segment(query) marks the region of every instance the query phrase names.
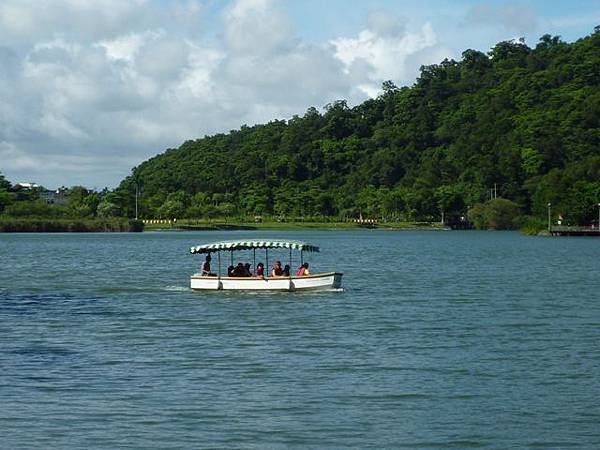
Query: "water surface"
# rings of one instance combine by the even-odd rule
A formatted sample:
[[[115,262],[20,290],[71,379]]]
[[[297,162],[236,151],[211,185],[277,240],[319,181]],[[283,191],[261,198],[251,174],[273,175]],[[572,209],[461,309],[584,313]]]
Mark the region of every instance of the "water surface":
[[[362,231],[204,232],[124,234],[0,234],[0,448],[282,448],[537,448],[600,449],[600,240],[591,238],[526,238],[516,233],[448,232]],[[189,246],[212,241],[263,237],[307,240],[321,246],[323,252],[308,259],[313,270],[339,270],[345,272],[343,292],[301,293],[267,293],[193,292],[188,289],[189,275],[199,267],[203,257],[186,253]],[[271,262],[278,255],[285,265],[288,253],[269,253]]]

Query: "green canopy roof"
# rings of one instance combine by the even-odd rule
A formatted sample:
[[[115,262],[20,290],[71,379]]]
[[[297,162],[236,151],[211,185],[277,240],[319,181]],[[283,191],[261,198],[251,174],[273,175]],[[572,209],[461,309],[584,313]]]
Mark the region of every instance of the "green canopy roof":
[[[232,241],[218,242],[191,247],[190,252],[194,254],[199,253],[208,253],[222,251],[233,251],[253,249],[279,249],[290,249],[311,252],[319,252],[319,247],[304,242],[296,241],[264,240],[253,240],[251,241]]]

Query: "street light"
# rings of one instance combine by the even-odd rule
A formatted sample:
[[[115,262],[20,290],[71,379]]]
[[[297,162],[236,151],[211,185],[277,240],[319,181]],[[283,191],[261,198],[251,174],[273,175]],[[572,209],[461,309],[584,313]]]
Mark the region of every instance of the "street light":
[[[138,220],[139,216],[138,211],[139,213],[139,207],[138,202],[139,204],[140,193],[141,195],[143,188],[143,184],[141,179],[137,176],[133,177],[133,181],[135,185],[135,220]]]
[[[138,220],[138,202],[139,188],[139,184],[137,180],[135,182],[136,191],[135,192],[135,220]]]
[[[549,203],[547,204],[548,212],[548,230],[550,233],[551,229],[551,203]]]

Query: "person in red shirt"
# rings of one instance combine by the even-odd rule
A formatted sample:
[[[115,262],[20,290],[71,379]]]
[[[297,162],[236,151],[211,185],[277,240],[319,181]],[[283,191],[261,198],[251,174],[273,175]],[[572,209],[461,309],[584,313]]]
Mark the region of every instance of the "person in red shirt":
[[[303,276],[310,275],[309,269],[309,265],[306,261],[304,264],[300,266],[298,270],[296,275],[299,276]]]

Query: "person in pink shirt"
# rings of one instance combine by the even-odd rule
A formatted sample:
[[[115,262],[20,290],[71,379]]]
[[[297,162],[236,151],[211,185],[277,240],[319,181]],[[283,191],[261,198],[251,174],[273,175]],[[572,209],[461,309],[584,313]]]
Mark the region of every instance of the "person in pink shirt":
[[[310,275],[309,269],[309,265],[306,261],[304,264],[300,266],[298,270],[296,275],[299,276],[303,276]]]

